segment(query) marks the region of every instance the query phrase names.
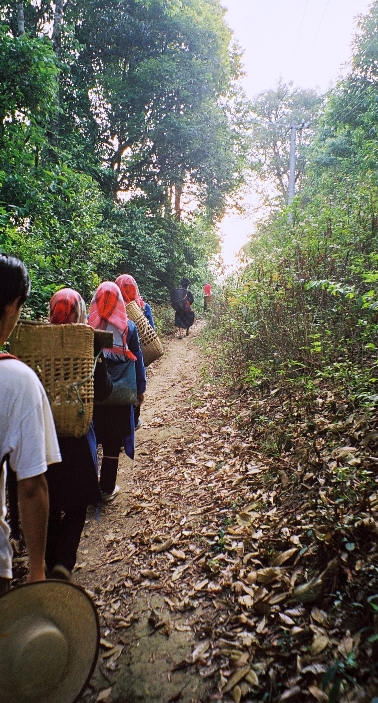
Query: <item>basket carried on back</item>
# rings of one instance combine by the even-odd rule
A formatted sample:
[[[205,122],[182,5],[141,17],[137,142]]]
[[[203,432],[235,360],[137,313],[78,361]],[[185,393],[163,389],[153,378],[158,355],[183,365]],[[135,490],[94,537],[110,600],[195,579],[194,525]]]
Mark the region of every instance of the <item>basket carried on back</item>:
[[[147,366],[162,356],[164,352],[159,337],[146,318],[141,309],[135,301],[131,301],[126,307],[128,317],[136,324],[138,331],[144,363]]]
[[[10,338],[10,346],[11,352],[35,371],[43,385],[49,399],[58,435],[66,437],[81,437],[88,432],[92,418],[93,410],[94,329],[83,324],[52,325],[28,322],[22,322],[17,325]]]
[[[213,301],[213,294],[209,294],[211,295],[204,295],[204,310],[208,310],[211,309]]]
[[[176,311],[182,310],[185,306],[185,302],[187,299],[188,290],[184,288],[178,288],[170,290],[170,300],[172,308]]]

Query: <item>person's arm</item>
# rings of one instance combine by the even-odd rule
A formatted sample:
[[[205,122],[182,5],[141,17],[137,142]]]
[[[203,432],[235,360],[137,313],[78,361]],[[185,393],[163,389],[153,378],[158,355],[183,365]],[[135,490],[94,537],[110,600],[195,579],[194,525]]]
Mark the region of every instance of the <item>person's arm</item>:
[[[144,309],[143,311],[146,318],[153,329],[154,330],[155,330],[155,326],[151,308],[149,304],[147,303],[145,303]]]
[[[41,581],[45,579],[45,569],[44,560],[46,541],[47,526],[49,510],[48,488],[46,479],[44,474],[40,474],[33,477],[22,479],[18,481],[18,494],[20,517],[27,550],[29,558],[29,573],[27,578],[27,582]]]
[[[94,399],[101,402],[107,399],[111,393],[113,388],[113,384],[107,370],[105,359],[102,351],[97,361],[96,366],[94,374]]]
[[[143,402],[146,388],[146,375],[142,351],[141,351],[138,333],[135,323],[130,324],[129,320],[129,327],[127,339],[127,343],[130,350],[136,357],[136,373],[137,389],[138,401],[139,403]]]

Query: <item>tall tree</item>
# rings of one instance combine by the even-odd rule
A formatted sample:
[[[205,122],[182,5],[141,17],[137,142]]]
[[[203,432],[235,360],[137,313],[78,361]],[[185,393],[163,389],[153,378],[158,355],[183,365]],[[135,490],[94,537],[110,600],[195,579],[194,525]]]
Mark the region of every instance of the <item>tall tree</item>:
[[[295,183],[300,184],[304,173],[308,148],[312,141],[315,133],[317,116],[322,100],[316,91],[294,88],[292,83],[285,84],[280,80],[275,90],[268,90],[258,95],[252,104],[252,117],[251,122],[252,144],[251,159],[258,180],[267,197],[272,203],[272,194],[278,195],[278,204],[287,203],[288,196],[291,136],[291,127],[296,124],[297,132]]]
[[[88,128],[88,138],[95,141],[94,149],[107,169],[99,174],[115,194],[123,192],[129,197],[143,191],[153,208],[161,213],[174,211],[179,220],[181,215],[183,194],[194,198],[216,216],[221,212],[227,192],[232,191],[242,152],[240,135],[233,129],[231,117],[223,105],[240,71],[239,55],[230,49],[231,32],[226,28],[219,0],[188,0],[184,2],[155,0],[146,3],[139,0],[101,3],[97,0],[84,3],[79,0],[67,7],[67,20],[76,25],[76,39],[81,49],[72,71],[67,75],[65,98],[67,106],[65,113],[71,122],[80,114],[80,125]],[[77,102],[77,96],[84,97],[84,102]]]

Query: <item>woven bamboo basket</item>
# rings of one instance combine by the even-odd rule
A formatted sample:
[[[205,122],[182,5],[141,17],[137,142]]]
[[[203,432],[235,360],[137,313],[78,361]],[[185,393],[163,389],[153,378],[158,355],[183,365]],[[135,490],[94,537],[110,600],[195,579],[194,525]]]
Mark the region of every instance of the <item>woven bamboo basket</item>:
[[[146,318],[141,309],[135,301],[131,301],[126,307],[128,317],[136,324],[140,340],[144,363],[146,367],[162,356],[164,352],[159,337]]]
[[[210,310],[212,306],[213,300],[213,294],[209,294],[211,295],[204,295],[204,310]]]
[[[35,371],[43,385],[49,399],[55,423],[57,434],[64,437],[80,437],[88,433],[93,413],[94,330],[86,325],[55,325],[23,322],[17,325],[10,338],[10,351]]]

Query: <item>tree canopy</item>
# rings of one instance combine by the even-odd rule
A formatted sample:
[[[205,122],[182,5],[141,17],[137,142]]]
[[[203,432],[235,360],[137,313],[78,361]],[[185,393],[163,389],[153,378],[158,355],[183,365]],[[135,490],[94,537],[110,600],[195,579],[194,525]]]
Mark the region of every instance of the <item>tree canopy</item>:
[[[74,284],[88,295],[101,277],[113,276],[123,269],[139,275],[153,298],[161,299],[187,269],[202,276],[207,262],[218,248],[214,227],[243,180],[247,164],[248,127],[243,116],[246,102],[237,82],[241,74],[240,54],[234,44],[219,0],[104,0],[75,0],[71,3],[20,3],[16,6],[0,1],[1,37],[0,146],[4,167],[0,175],[1,230],[2,246],[19,252],[21,231],[24,243],[22,250],[28,264],[35,267],[35,248],[38,241],[38,273],[35,277],[42,305],[54,285]],[[199,246],[198,232],[205,243]]]

